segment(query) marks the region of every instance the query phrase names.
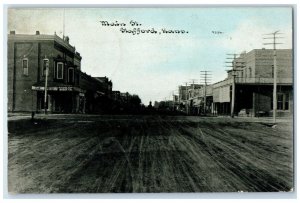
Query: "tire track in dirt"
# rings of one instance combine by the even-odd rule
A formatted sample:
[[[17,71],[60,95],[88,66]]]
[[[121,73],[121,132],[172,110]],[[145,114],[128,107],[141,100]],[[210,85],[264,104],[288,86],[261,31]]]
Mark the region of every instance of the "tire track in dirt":
[[[217,179],[219,183],[219,185],[214,184],[213,182],[207,183],[209,185],[214,185],[218,187],[216,188],[212,188],[214,189],[210,191],[236,191],[240,190],[244,188],[245,190],[246,186],[239,180],[239,176],[238,176],[230,170],[231,165],[225,164],[227,163],[220,160],[216,157],[220,156],[219,149],[221,148],[219,148],[214,145],[212,146],[208,140],[198,140],[198,142],[195,142],[195,135],[192,133],[186,130],[187,126],[183,126],[185,127],[180,128],[180,132],[182,133],[183,137],[191,143],[198,143],[202,153],[206,152],[206,160],[203,161],[208,164],[211,163],[214,167],[213,166],[214,171],[223,171],[223,173],[216,172],[218,173],[213,176],[215,176],[219,177],[213,180]],[[191,156],[195,157],[195,154]],[[206,166],[202,166],[203,169]],[[210,172],[207,169],[206,172]]]
[[[185,117],[137,116],[122,116],[118,117],[109,116],[99,118],[95,117],[91,123],[83,123],[72,125],[72,130],[67,130],[60,133],[54,133],[48,129],[43,129],[43,133],[38,133],[36,138],[34,134],[25,136],[20,135],[9,138],[11,152],[9,162],[15,166],[16,161],[21,160],[20,165],[28,171],[16,167],[11,173],[11,177],[16,173],[26,179],[20,181],[27,181],[26,185],[20,186],[19,191],[28,192],[147,192],[221,192],[242,190],[247,191],[287,191],[291,183],[292,172],[290,155],[291,149],[285,150],[289,145],[291,138],[278,135],[281,131],[266,132],[267,127],[258,128],[259,124],[238,124],[231,122],[215,120],[212,122],[199,119],[195,122]],[[26,149],[32,149],[32,153],[22,153]],[[37,142],[45,153],[37,147]],[[249,131],[255,126],[255,131]],[[30,140],[35,145],[30,145]],[[39,140],[42,134],[43,140]],[[55,146],[56,150],[50,150]],[[18,150],[13,149],[20,146]],[[47,136],[47,132],[52,134]],[[27,157],[27,161],[22,159]],[[238,133],[240,129],[242,133]],[[27,174],[29,170],[31,174]]]
[[[209,143],[214,146],[207,147],[211,155],[220,166],[225,166],[224,169],[230,169],[242,179],[244,183],[252,188],[256,191],[266,191],[270,190],[273,191],[278,191],[287,190],[287,187],[284,187],[282,183],[277,183],[274,178],[270,176],[268,172],[262,169],[258,168],[253,163],[248,160],[247,156],[243,156],[243,155],[232,148],[231,147],[226,140],[222,139],[222,141],[218,140],[224,135],[217,133],[214,134],[210,134],[206,136],[208,140],[209,139],[215,138],[211,141],[207,141],[204,143]],[[247,172],[240,167],[242,166],[245,168],[248,167],[248,169],[259,172],[258,174],[263,174],[258,176],[250,174],[244,173]],[[265,184],[259,184],[265,182],[265,180],[273,180],[274,185],[268,184],[266,187]],[[214,151],[221,151],[226,152],[226,156],[219,153],[215,155]],[[192,136],[194,135],[186,129],[181,129]],[[245,177],[245,175],[251,176],[251,178]],[[253,168],[249,168],[250,165]],[[241,186],[239,183],[239,187]]]
[[[268,178],[270,179],[274,179],[275,182],[278,182],[278,181],[282,183],[287,182],[292,182],[292,176],[289,178],[287,178],[291,181],[286,181],[287,176],[285,174],[285,178],[281,178],[282,174],[275,172],[282,168],[283,171],[286,171],[286,174],[288,174],[292,175],[292,166],[288,167],[285,167],[287,166],[280,163],[282,162],[277,159],[271,158],[270,157],[274,154],[278,157],[287,157],[292,154],[291,152],[287,152],[283,154],[282,153],[277,151],[270,153],[270,151],[268,150],[264,150],[264,148],[259,148],[259,145],[255,144],[257,145],[250,146],[252,145],[247,146],[249,147],[243,148],[247,150],[239,150],[238,148],[234,149],[229,149],[234,151],[238,150],[235,154],[242,156],[240,160],[244,160],[246,165],[247,166],[252,165],[252,167],[256,168],[261,171],[268,174],[272,174],[273,177]],[[237,145],[238,141],[234,139],[228,139],[231,134],[225,132],[224,134],[228,136],[226,140],[222,138],[221,140],[220,138],[220,134],[219,136],[211,131],[210,132],[210,136],[212,137],[219,138],[220,140],[219,145],[223,145],[227,143],[234,145]],[[267,175],[258,178],[262,180],[271,175]],[[279,184],[278,189],[280,190],[284,189],[285,187],[282,188],[282,184]],[[274,164],[278,167],[274,170]],[[272,142],[275,147],[276,143]],[[241,143],[240,144],[241,146],[245,146]],[[287,163],[287,160],[283,161]],[[237,142],[233,144],[232,144],[234,142]],[[276,181],[274,177],[276,177]],[[288,161],[291,162],[291,160]]]
[[[190,188],[186,191],[211,191],[211,190],[206,183],[207,182],[206,175],[202,169],[206,167],[201,164],[205,160],[207,160],[206,156],[203,152],[199,150],[200,148],[191,140],[186,139],[185,135],[184,135],[178,130],[182,127],[176,123],[169,122],[171,123],[164,123],[164,126],[168,126],[168,128],[173,130],[171,134],[175,137],[174,141],[177,151],[179,147],[183,152],[179,154],[182,155],[177,157],[173,160],[179,161],[176,165],[180,170],[179,174],[181,174],[181,179],[177,179],[178,185],[182,184],[183,180],[190,180],[185,183],[185,189]]]

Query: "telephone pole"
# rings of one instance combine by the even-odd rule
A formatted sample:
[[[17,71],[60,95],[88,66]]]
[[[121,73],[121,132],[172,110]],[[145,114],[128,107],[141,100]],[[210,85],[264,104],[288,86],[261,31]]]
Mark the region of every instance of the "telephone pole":
[[[276,123],[276,119],[277,105],[277,66],[276,49],[276,45],[279,44],[283,44],[275,41],[279,38],[284,38],[276,36],[284,33],[279,33],[279,30],[272,33],[264,34],[267,35],[272,35],[272,37],[266,37],[262,39],[271,39],[274,41],[269,43],[264,43],[264,45],[273,45],[273,58],[274,74],[273,91],[273,122]]]
[[[176,90],[176,89],[172,91],[173,95],[174,105],[174,111],[178,110],[180,103],[179,94],[180,94],[178,90]]]
[[[46,71],[44,72],[45,76],[45,80],[44,95],[44,112],[45,116],[47,114],[48,102],[48,97],[47,99],[48,95],[47,93],[48,85],[48,80],[49,64],[49,60],[45,54],[45,58],[43,60],[43,71]]]
[[[188,89],[187,82],[185,83],[186,91],[186,99],[185,97],[186,101],[186,105],[185,103],[186,109],[186,113],[188,116]]]
[[[182,86],[178,86],[178,99],[179,105],[181,103],[182,91]]]
[[[211,71],[206,71],[206,70],[204,71],[200,71],[200,81],[204,83],[204,114],[206,114],[207,98],[206,100],[207,84],[211,82]]]
[[[228,54],[226,55],[231,55],[234,57],[232,58],[225,58],[233,61],[229,62],[224,62],[227,63],[231,63],[231,65],[230,66],[228,65],[225,67],[231,67],[232,69],[226,71],[232,71],[231,76],[232,74],[232,81],[231,98],[231,105],[230,114],[233,119],[234,117],[235,102],[236,90],[236,84],[235,79],[237,75],[237,71],[242,71],[241,69],[245,67],[245,62],[241,56],[237,58],[237,55],[239,54]]]

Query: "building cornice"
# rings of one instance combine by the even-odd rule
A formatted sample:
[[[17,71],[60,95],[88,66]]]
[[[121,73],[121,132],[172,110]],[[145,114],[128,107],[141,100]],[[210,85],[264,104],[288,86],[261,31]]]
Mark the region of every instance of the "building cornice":
[[[30,41],[54,41],[56,42],[68,50],[74,53],[77,53],[74,51],[76,51],[75,47],[71,46],[68,42],[65,41],[61,38],[55,34],[53,35],[35,35],[17,34],[8,34],[8,41],[19,41],[23,42]]]

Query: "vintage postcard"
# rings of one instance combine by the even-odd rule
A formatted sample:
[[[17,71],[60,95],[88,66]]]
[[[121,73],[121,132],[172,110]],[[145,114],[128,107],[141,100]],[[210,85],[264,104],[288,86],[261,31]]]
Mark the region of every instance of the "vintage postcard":
[[[294,91],[293,6],[226,6],[131,8],[74,8],[70,7],[52,8],[24,8],[11,6],[7,8],[7,105],[8,132],[7,185],[9,194],[65,193],[155,193],[254,192],[294,192]]]

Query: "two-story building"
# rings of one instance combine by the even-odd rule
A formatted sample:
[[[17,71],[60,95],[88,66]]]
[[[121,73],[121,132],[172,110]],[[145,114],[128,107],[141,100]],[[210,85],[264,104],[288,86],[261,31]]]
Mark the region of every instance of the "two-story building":
[[[112,97],[111,99],[112,91],[112,81],[111,81],[106,77],[93,77],[85,73],[81,72],[80,75],[79,85],[81,89],[85,90],[85,112],[88,113],[104,113],[110,111],[112,107]]]
[[[53,35],[41,35],[38,30],[35,35],[29,35],[17,34],[12,30],[8,36],[8,112],[23,112],[34,111],[38,112],[45,111],[53,113],[79,113],[92,112],[96,107],[95,97],[104,94],[108,94],[111,89],[112,85],[111,81],[106,82],[100,81],[96,78],[89,76],[81,71],[81,56],[76,50],[74,46],[70,45],[68,36],[61,38],[55,34]]]
[[[189,85],[183,86],[179,86],[178,93],[179,91],[178,100],[178,109],[187,113],[188,114],[196,112],[198,112],[197,108],[200,107],[196,105],[198,98],[196,95],[199,90],[200,89],[204,86],[200,84],[191,84]]]
[[[243,53],[232,62],[233,68],[232,70],[228,71],[228,77],[224,80],[217,83],[213,84],[213,111],[219,114],[230,114],[232,105],[232,96],[233,84],[234,88],[235,100],[234,105],[234,114],[238,115],[257,116],[265,116],[272,115],[273,111],[274,63],[274,53],[272,49],[255,49],[247,53]],[[292,49],[276,49],[277,85],[277,103],[276,107],[278,116],[291,116],[293,113],[293,64]]]

